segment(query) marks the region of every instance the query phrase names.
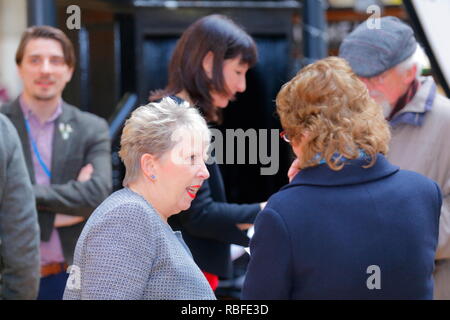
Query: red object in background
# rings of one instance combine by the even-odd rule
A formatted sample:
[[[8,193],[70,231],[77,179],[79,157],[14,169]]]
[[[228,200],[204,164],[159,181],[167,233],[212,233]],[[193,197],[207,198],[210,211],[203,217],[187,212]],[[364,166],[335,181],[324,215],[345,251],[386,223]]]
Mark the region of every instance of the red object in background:
[[[218,276],[204,271],[202,271],[211,287],[214,292],[217,288],[219,283],[219,279]]]

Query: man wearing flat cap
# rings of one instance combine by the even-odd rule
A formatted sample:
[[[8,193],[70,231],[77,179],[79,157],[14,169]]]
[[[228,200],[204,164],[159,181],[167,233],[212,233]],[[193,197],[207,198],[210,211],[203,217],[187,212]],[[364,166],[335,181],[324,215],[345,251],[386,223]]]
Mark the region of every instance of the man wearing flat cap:
[[[396,17],[383,17],[380,21],[380,28],[373,30],[368,22],[364,22],[345,38],[340,47],[339,55],[348,61],[354,71],[367,86],[372,97],[382,106],[385,117],[390,122],[392,138],[390,143],[388,157],[390,161],[404,169],[415,171],[425,175],[438,183],[442,191],[443,203],[441,211],[439,231],[439,242],[436,254],[434,299],[450,299],[450,107],[450,100],[439,94],[432,77],[420,77],[421,66],[418,57],[422,52],[414,36],[413,30]]]

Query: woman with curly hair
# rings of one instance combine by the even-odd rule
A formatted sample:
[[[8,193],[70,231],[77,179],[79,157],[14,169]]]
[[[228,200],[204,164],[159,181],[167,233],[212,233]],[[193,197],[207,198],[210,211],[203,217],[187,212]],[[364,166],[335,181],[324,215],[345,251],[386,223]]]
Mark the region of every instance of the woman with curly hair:
[[[292,145],[296,159],[290,171],[291,182],[270,198],[266,207],[258,216],[255,223],[255,234],[251,242],[251,257],[243,292],[244,299],[431,299],[433,291],[432,273],[438,236],[438,226],[441,203],[440,191],[436,183],[419,174],[402,170],[388,162],[384,155],[387,153],[390,134],[380,106],[371,99],[365,86],[352,72],[348,64],[340,58],[328,57],[304,68],[290,81],[283,86],[277,97],[277,109],[284,131],[281,136]]]

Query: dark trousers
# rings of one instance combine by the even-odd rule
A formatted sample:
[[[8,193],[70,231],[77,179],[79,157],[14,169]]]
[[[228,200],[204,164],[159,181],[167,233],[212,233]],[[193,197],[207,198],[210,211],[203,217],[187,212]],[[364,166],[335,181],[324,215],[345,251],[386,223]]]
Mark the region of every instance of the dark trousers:
[[[37,300],[62,300],[66,284],[69,274],[65,272],[60,273],[55,275],[46,276],[48,277],[41,278],[40,282],[40,286]]]

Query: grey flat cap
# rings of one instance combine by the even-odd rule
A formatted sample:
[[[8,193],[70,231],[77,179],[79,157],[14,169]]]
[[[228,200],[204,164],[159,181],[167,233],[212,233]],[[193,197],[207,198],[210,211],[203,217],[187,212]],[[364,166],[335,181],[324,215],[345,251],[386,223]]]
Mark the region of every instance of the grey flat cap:
[[[380,74],[402,62],[411,56],[415,51],[417,47],[417,43],[412,28],[397,18],[389,16],[380,19],[380,29],[369,29],[369,25],[366,21],[362,23],[344,39],[339,50],[339,56],[347,60],[355,73],[359,76],[369,78]]]

